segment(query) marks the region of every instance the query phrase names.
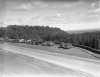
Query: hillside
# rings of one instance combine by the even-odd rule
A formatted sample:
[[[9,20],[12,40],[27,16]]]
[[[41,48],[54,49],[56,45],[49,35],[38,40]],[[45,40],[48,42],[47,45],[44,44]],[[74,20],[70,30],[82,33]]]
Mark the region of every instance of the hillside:
[[[25,25],[27,26],[15,25],[9,25],[11,26],[7,26],[6,28],[1,27],[0,30],[0,34],[1,32],[0,37],[4,37],[5,36],[11,39],[24,39],[22,38],[27,39],[42,39],[47,37],[48,36],[54,36],[58,34],[59,33],[67,33],[59,28],[56,28],[55,26],[55,28],[47,26],[31,26]]]
[[[61,30],[60,28],[56,28],[55,26],[55,28],[47,26],[31,26],[25,25],[27,26],[17,25],[12,25],[5,27],[6,28],[2,27],[0,29],[0,37],[8,37],[10,39],[27,39],[25,40],[32,39],[46,41],[54,41],[55,43],[59,43],[63,42],[67,43],[71,43],[75,45],[82,45],[90,47],[96,49],[100,49],[100,31],[90,32],[81,33],[75,34],[69,34],[65,31]]]

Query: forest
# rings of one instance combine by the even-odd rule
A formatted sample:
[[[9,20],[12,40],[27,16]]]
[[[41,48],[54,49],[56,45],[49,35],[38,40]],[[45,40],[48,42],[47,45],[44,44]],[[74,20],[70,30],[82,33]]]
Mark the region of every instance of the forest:
[[[0,38],[3,37],[8,37],[10,39],[27,39],[25,40],[30,39],[36,39],[46,41],[52,41],[56,43],[57,44],[62,43],[60,42],[70,43],[76,45],[82,45],[90,47],[96,49],[100,50],[100,31],[90,32],[81,33],[75,34],[70,34],[65,31],[64,31],[59,28],[55,27],[55,28],[47,26],[34,26],[24,25],[26,26],[20,25],[10,25],[6,27],[0,27]]]

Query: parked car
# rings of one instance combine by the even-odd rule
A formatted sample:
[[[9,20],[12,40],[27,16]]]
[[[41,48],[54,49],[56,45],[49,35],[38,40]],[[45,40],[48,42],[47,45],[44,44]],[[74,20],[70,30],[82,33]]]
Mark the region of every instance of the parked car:
[[[25,43],[27,41],[24,39],[19,39],[19,43]]]
[[[42,46],[46,46],[48,42],[49,41],[46,41],[42,43]]]
[[[43,39],[37,39],[36,42],[37,40],[40,46],[43,42]]]
[[[35,45],[39,45],[39,42],[38,41],[34,41]]]
[[[33,41],[29,44],[34,45],[35,45],[35,42]]]
[[[72,46],[70,43],[67,43],[64,45],[64,49],[68,49],[73,47]]]
[[[53,46],[55,43],[53,41],[49,41],[46,46]]]
[[[59,47],[60,48],[64,48],[64,47],[66,43],[61,43]]]
[[[27,40],[26,42],[27,44],[31,44],[32,42],[32,40]]]

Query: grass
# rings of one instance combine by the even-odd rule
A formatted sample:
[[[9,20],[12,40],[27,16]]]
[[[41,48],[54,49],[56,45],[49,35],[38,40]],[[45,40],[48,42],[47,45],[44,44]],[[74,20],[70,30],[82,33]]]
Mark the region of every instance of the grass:
[[[20,43],[9,43],[9,44],[17,46],[21,46],[22,47],[34,49],[48,51],[46,52],[58,53],[68,55],[76,56],[86,58],[95,59],[99,59],[97,58],[83,50],[76,47],[69,49],[67,49],[59,48],[59,45],[55,45],[50,47],[38,45],[32,45]]]

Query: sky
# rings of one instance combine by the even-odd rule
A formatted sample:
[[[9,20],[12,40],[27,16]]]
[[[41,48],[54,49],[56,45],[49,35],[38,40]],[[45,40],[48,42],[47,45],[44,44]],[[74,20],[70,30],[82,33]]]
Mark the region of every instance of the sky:
[[[0,26],[4,26],[3,27],[10,25],[15,25],[13,24],[20,25],[35,25],[55,27],[61,28],[62,30],[69,31],[81,30],[96,29],[100,29],[100,0],[0,0]]]

